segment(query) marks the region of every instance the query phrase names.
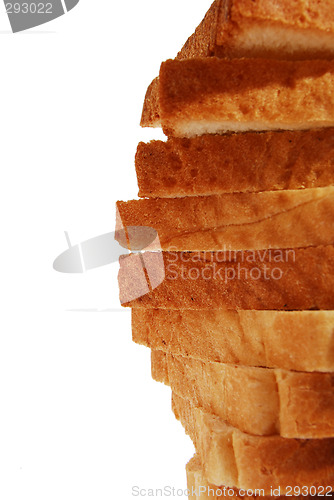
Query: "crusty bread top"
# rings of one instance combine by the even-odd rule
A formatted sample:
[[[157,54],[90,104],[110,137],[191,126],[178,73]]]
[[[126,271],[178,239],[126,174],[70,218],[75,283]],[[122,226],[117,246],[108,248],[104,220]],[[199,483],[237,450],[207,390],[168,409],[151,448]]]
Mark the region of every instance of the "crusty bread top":
[[[249,57],[260,56],[285,59],[318,58],[330,58],[333,53],[333,39],[334,23],[333,6],[330,0],[321,1],[313,0],[306,1],[300,0],[216,0],[212,5],[201,23],[185,44],[179,53],[177,58],[206,57],[210,56],[227,57]]]
[[[309,61],[272,61],[256,58],[227,60],[213,57],[209,58],[197,58],[190,60],[169,59],[161,64],[159,85],[160,89],[160,98],[168,100],[163,107],[170,109],[174,105],[193,102],[198,98],[202,98],[204,94],[222,94],[231,99],[237,95],[241,96],[251,90],[270,89],[277,94],[279,100],[283,89],[302,93],[305,100],[308,96],[307,92],[313,90],[313,85],[319,83],[320,87],[314,89],[318,91],[327,90],[326,84],[333,84],[334,61],[319,60]],[[318,105],[325,104],[320,94]],[[296,113],[293,108],[291,114]],[[239,104],[246,106],[245,102]]]

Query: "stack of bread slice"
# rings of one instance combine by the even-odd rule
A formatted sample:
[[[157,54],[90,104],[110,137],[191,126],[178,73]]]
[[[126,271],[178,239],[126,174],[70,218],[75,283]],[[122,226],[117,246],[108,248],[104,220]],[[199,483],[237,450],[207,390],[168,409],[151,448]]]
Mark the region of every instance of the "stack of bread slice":
[[[141,200],[118,202],[118,226],[124,228],[149,226],[159,236],[137,260],[142,267],[147,291],[132,275],[134,260],[122,257],[119,277],[121,302],[132,308],[133,340],[152,349],[152,377],[172,387],[172,410],[194,442],[197,454],[186,467],[191,498],[218,498],[222,496],[244,496],[245,489],[262,496],[327,496],[334,487],[334,12],[331,0],[216,0],[203,21],[175,59],[162,63],[159,77],[148,88],[142,118],[142,126],[161,126],[168,139],[139,144],[135,162]],[[127,291],[136,288],[133,301]],[[164,281],[160,278],[163,263]]]

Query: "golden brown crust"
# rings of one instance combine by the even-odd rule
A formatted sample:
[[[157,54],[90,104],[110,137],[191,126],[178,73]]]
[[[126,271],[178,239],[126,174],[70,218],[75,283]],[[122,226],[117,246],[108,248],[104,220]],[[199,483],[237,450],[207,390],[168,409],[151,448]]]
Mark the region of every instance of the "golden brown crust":
[[[123,299],[135,286],[136,274],[127,272],[126,264],[127,256],[120,258],[119,284],[121,301],[125,306],[172,309],[215,309],[298,310],[321,309],[329,310],[334,309],[334,246],[305,249],[247,252],[230,255],[222,253],[209,253],[200,254],[170,252],[163,254],[165,269],[165,280],[149,293],[129,302]],[[160,275],[162,270],[160,264],[155,268],[156,253],[147,252],[145,256],[146,266],[149,270],[153,280],[155,273]]]
[[[183,251],[256,250],[272,248],[296,248],[334,244],[334,185],[329,187],[301,190],[277,191],[258,193],[240,193],[203,197],[191,197],[171,199],[151,199],[117,202],[117,206],[123,226],[146,226],[155,229],[159,237],[158,249]]]
[[[228,131],[295,129],[304,129],[334,126],[334,61],[273,61],[261,59],[239,59],[227,60],[213,57],[187,60],[168,60],[161,65],[159,80],[159,104],[162,127],[166,135],[178,137],[190,137],[207,133],[220,133]]]
[[[234,311],[212,310],[174,310],[134,308],[132,312],[132,333],[134,342],[172,355],[190,357],[204,361],[237,364],[248,366],[259,366],[309,372],[334,372],[334,311]]]
[[[225,497],[241,499],[245,499],[245,492],[234,488],[233,494],[227,490],[230,489],[225,486],[214,486],[207,481],[203,467],[199,456],[195,455],[189,462],[186,467],[187,477],[187,483],[190,494],[189,498],[192,500],[220,500]],[[273,500],[273,495],[267,496],[262,495],[261,492],[257,492],[250,498],[261,498],[264,500]],[[295,495],[294,498],[303,499],[307,498],[309,500],[318,495],[306,495],[306,491],[304,489],[304,495]],[[284,499],[284,496],[276,496],[277,499]],[[246,497],[249,497],[248,493]]]
[[[223,484],[227,486],[246,489],[263,489],[265,495],[270,495],[273,488],[281,487],[281,494],[286,494],[286,487],[291,486],[310,487],[327,486],[333,488],[334,484],[334,438],[308,440],[286,439],[279,436],[269,436],[261,437],[248,435],[228,425],[218,418],[206,413],[195,407],[189,402],[173,394],[173,411],[193,441],[203,464],[208,482],[217,486]]]
[[[203,20],[178,54],[178,58],[182,59],[198,57],[208,57],[212,56],[233,58],[238,57],[259,57],[300,60],[307,58],[333,58],[333,49],[329,41],[326,47],[320,43],[309,46],[306,39],[302,45],[293,44],[293,39],[289,40],[289,36],[307,33],[312,37],[329,36],[334,30],[334,24],[332,4],[328,0],[320,3],[315,0],[307,2],[300,0],[292,2],[285,0],[259,0],[255,2],[251,0],[216,0],[212,5]],[[272,30],[270,44],[257,43],[255,39],[249,45],[242,43],[245,32],[256,28],[260,30]]]
[[[286,0],[224,0],[215,0],[202,21],[177,55],[177,59],[185,59],[205,57],[233,58],[255,58],[287,60],[333,59],[334,49],[334,25],[333,10],[331,0],[325,0],[320,3],[316,0],[305,1],[301,0],[290,2]],[[145,101],[141,123],[142,127],[159,126],[158,90],[155,79],[150,86]],[[247,33],[251,33],[254,29],[258,31],[250,35],[247,43]]]
[[[246,367],[235,365],[208,362],[167,354],[161,351],[152,351],[152,375],[155,380],[170,386],[173,392],[182,397],[190,400],[193,405],[221,418],[228,423],[244,432],[255,435],[280,435],[286,438],[310,439],[334,437],[334,375],[326,373],[301,373],[277,369]]]
[[[157,77],[152,81],[147,90],[144,102],[141,119],[140,125],[143,127],[156,127],[160,126],[160,120],[159,99],[158,95],[159,83],[159,78]]]
[[[153,141],[147,144],[142,142],[138,145],[136,156],[136,168],[140,197],[159,198],[212,195],[237,192],[257,192],[275,190],[323,187],[334,184],[334,128],[316,130],[234,134],[226,135],[206,135],[189,139],[169,138],[167,142]]]
[[[197,57],[207,57],[215,55],[218,25],[221,18],[221,14],[225,4],[227,4],[226,0],[215,0],[206,14],[203,20],[192,35],[188,39],[177,56],[177,58],[182,59]],[[227,25],[222,19],[224,28]]]

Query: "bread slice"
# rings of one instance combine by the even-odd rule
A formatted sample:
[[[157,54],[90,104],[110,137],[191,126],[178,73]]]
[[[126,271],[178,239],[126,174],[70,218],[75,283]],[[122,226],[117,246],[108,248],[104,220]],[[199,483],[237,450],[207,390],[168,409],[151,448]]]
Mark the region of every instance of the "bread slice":
[[[174,393],[191,401],[193,405],[215,415],[244,432],[255,435],[280,435],[287,438],[298,438],[309,439],[334,437],[334,374],[297,372],[278,369],[248,367],[203,361],[167,354],[161,351],[152,351],[152,375],[154,380],[169,385]]]
[[[202,22],[191,36],[178,54],[176,59],[184,59],[216,56],[222,58],[257,58],[285,60],[333,59],[334,49],[334,21],[331,0],[309,0],[306,7],[304,0],[296,0],[292,3],[286,0],[273,1],[263,0],[215,0]],[[158,126],[159,120],[158,90],[159,80],[157,77],[149,86],[146,94],[141,121],[141,126]]]
[[[158,286],[139,295],[133,300],[127,299],[140,282],[143,268],[139,257],[137,267],[131,266],[131,256],[121,256],[120,261],[119,281],[121,302],[124,306],[172,309],[226,309],[285,310],[334,309],[334,246],[301,249],[231,252],[200,252],[196,253],[182,252],[146,252],[142,254],[146,272],[151,284]]]
[[[262,437],[249,435],[227,424],[221,419],[196,408],[188,401],[173,394],[172,406],[176,418],[180,420],[186,431],[193,441],[204,468],[207,481],[212,484],[245,489],[263,489],[265,495],[270,495],[273,488],[280,487],[281,495],[288,493],[290,487],[324,487],[324,492],[329,491],[334,487],[334,438],[308,440],[288,439],[277,436],[268,436]]]
[[[204,19],[177,56],[183,58],[216,56],[221,57],[259,57],[289,59],[333,58],[334,48],[334,25],[333,6],[330,0],[310,0],[306,2],[299,0],[294,1],[282,0],[259,0],[255,2],[251,0],[215,0]]]
[[[261,498],[265,500],[273,499],[273,497],[284,499],[284,496],[280,496],[280,492],[277,490],[270,495],[266,496],[262,490],[257,489],[252,492],[246,492],[243,490],[234,489],[224,486],[214,486],[207,481],[199,456],[195,455],[189,462],[186,467],[188,491],[189,491],[189,499],[194,500],[219,500],[224,497],[240,499],[249,498]],[[317,489],[313,487],[311,491],[308,488],[300,489],[300,494],[294,494],[293,487],[289,493],[295,498],[301,499],[306,498],[310,499],[316,497]],[[319,498],[329,492],[329,489],[326,493],[325,489],[319,488]],[[296,488],[296,492],[298,492],[298,488]]]
[[[334,128],[303,131],[293,131],[236,134],[224,135],[206,135],[189,139],[168,138],[167,142],[155,141],[148,143],[139,143],[136,155],[136,169],[139,188],[139,196],[145,198],[165,198],[191,196],[203,196],[237,192],[254,192],[323,187],[334,184]]]
[[[239,365],[265,367],[308,372],[334,372],[334,311],[267,311],[177,310],[133,308],[132,312],[132,334],[134,342],[175,356],[184,356],[207,362],[227,363]]]
[[[239,59],[227,60],[213,57],[185,60],[168,60],[161,65],[159,80],[149,89],[149,101],[144,104],[142,126],[162,127],[166,136],[183,137],[192,137],[205,134],[221,134],[229,131],[238,132],[274,130],[303,130],[322,127],[332,127],[334,123],[334,61],[280,61],[260,59]],[[149,111],[144,110],[148,105]]]
[[[190,197],[171,199],[151,199],[116,202],[121,221],[122,227],[135,226],[147,226],[155,229],[159,237],[159,249],[181,251],[259,250],[265,249],[296,248],[334,244],[334,186],[302,190],[272,191],[260,193],[244,193],[226,194],[204,197]]]

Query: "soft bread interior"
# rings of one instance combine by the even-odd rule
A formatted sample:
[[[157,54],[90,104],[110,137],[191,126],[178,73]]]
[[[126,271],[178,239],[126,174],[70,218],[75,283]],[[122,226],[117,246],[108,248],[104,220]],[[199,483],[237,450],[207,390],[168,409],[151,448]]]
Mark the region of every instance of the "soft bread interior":
[[[259,132],[263,131],[284,130],[306,130],[316,128],[325,128],[334,126],[334,121],[309,122],[305,123],[301,122],[287,123],[271,121],[272,122],[260,121],[256,122],[250,121],[228,121],[228,122],[204,120],[194,121],[180,121],[173,123],[173,135],[176,137],[181,137],[190,138],[207,134],[217,134],[221,135],[230,132],[243,132],[254,131]],[[155,127],[159,127],[160,123],[156,121],[153,126]]]
[[[317,57],[321,58],[326,54],[334,56],[334,34],[329,32],[312,30],[300,30],[289,27],[271,25],[258,24],[245,29],[236,36],[234,40],[235,52],[242,56],[258,54],[269,54],[276,59],[305,58],[312,58]]]

